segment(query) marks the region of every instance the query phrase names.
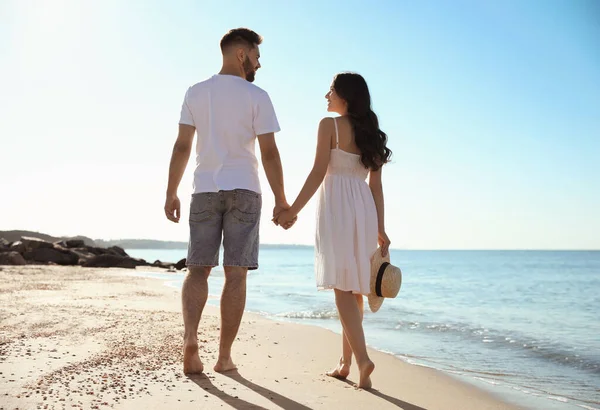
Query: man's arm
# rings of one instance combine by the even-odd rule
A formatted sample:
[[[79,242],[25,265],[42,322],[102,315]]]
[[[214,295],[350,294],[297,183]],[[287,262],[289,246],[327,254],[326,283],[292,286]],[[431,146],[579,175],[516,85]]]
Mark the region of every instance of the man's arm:
[[[188,162],[192,148],[195,131],[195,127],[190,125],[183,124],[179,124],[179,131],[177,139],[174,146],[170,163],[169,172],[168,185],[166,194],[165,213],[168,219],[174,222],[179,222],[181,209],[180,202],[177,196],[177,191]]]
[[[265,133],[267,134],[258,135],[258,138],[261,154],[262,163],[270,186],[275,198],[275,208],[273,212],[273,216],[284,210],[289,208],[286,198],[284,188],[283,171],[279,152],[275,140],[274,133]]]

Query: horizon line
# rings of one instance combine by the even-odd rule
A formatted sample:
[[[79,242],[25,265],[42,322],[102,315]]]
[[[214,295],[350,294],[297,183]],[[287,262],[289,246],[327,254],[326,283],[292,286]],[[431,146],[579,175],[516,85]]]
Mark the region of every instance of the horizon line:
[[[588,248],[590,249],[582,248],[390,248],[391,251],[536,251],[561,252],[559,251],[568,252],[572,251],[575,252],[596,252],[600,251],[600,248]],[[302,244],[272,243],[260,243],[260,246],[279,247],[289,247],[310,248],[314,248],[314,245]],[[161,250],[170,250],[187,249],[185,248],[137,248],[138,249]],[[181,242],[179,241],[163,241],[166,242]],[[110,240],[114,242],[118,240]],[[137,249],[135,248],[128,248],[131,249]]]
[[[593,252],[600,251],[600,248],[564,248],[560,247],[552,248],[467,248],[401,248],[393,247],[389,250],[400,251],[556,251]],[[64,236],[56,236],[40,232],[23,229],[11,229],[2,231],[7,232],[16,231],[40,234],[57,238],[70,238],[83,237],[88,238],[94,241],[112,242],[129,241],[151,241],[155,242],[187,244],[189,241],[175,240],[147,239],[143,238],[126,238],[112,239],[92,238],[86,235]],[[299,247],[314,248],[314,244],[274,243],[260,243],[260,246]],[[147,247],[143,248],[126,248],[129,249],[144,249],[163,250],[186,249],[184,248],[152,248]]]

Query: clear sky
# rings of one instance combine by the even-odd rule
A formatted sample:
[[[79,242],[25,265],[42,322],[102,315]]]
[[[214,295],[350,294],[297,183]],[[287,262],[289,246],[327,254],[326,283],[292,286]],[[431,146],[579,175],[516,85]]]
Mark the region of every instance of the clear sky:
[[[594,0],[416,1],[246,1],[0,0],[0,229],[32,229],[56,235],[85,235],[102,239],[133,238],[187,240],[188,199],[191,192],[193,157],[180,189],[185,219],[178,226],[165,220],[163,209],[169,159],[176,134],[180,107],[186,88],[220,70],[219,39],[228,29],[246,25],[265,37],[256,84],[270,93],[283,131],[278,136],[289,201],[294,199],[312,166],[318,121],[327,114],[324,96],[335,73],[348,70],[362,73],[370,86],[374,107],[394,153],[393,162],[383,169],[387,230],[395,249],[600,249],[600,3]],[[261,242],[313,244],[315,200],[300,214],[298,224],[288,232],[272,226],[268,219],[274,202],[263,174],[264,206]]]

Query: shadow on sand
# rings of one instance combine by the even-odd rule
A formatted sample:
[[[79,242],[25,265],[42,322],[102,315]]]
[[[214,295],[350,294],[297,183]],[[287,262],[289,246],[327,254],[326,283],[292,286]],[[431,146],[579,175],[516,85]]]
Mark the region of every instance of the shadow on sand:
[[[261,395],[275,404],[285,410],[312,410],[311,408],[304,405],[282,395],[250,381],[241,376],[238,371],[232,371],[221,374],[241,384],[251,390]],[[188,375],[189,379],[199,386],[205,391],[215,396],[236,409],[266,409],[263,407],[231,395],[221,390],[213,384],[209,377],[203,374],[197,375]]]
[[[370,389],[365,391],[374,395],[404,410],[427,410],[427,409],[404,401],[394,397],[385,394],[376,389]],[[345,380],[339,380],[354,387],[357,384],[347,379]]]

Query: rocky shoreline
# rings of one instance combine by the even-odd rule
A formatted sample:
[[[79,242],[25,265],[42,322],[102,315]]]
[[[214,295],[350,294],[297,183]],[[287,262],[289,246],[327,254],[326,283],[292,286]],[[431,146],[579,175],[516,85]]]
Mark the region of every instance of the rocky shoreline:
[[[106,248],[86,245],[82,239],[67,239],[51,242],[39,238],[23,236],[19,240],[11,242],[0,237],[0,265],[46,265],[79,266],[97,268],[105,268],[112,267],[134,269],[138,266],[150,266],[162,268],[172,271],[184,269],[186,260],[182,259],[176,263],[162,261],[158,260],[151,263],[139,258],[132,258],[122,247],[114,246]]]

